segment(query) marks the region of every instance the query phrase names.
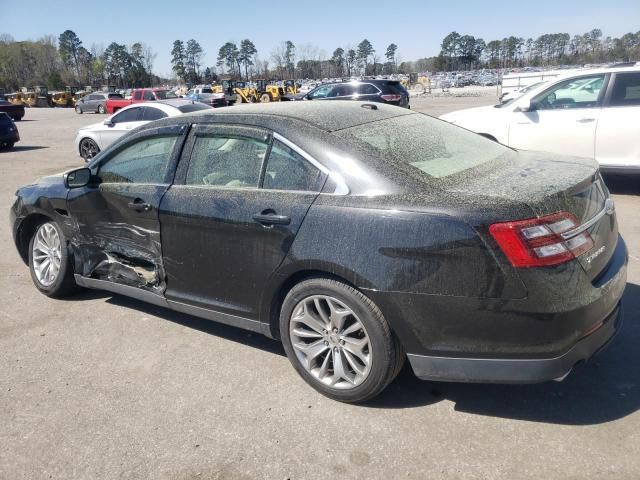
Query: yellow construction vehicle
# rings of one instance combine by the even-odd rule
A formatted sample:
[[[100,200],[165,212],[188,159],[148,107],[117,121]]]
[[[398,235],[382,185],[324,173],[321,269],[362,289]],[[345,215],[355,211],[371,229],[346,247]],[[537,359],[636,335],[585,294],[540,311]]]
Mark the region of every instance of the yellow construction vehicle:
[[[58,92],[53,92],[51,98],[52,103],[53,102],[54,106],[65,107],[71,107],[75,105],[74,98],[75,94],[76,96],[77,87],[67,86],[64,91]]]
[[[43,86],[36,86],[31,89],[28,89],[26,93],[23,97],[23,104],[28,107],[38,107],[42,108],[51,107],[53,104],[51,100],[51,96],[48,91],[47,87]]]
[[[257,93],[255,88],[250,87],[247,83],[240,81],[235,82],[234,92],[236,93],[236,104],[245,103],[255,103],[257,100]]]
[[[284,91],[284,87],[280,87],[263,79],[259,79],[255,81],[256,87],[256,96],[261,103],[266,103],[276,101],[280,101],[285,92]]]
[[[296,95],[298,92],[298,86],[295,80],[285,80],[284,83],[285,94],[290,95]]]
[[[422,75],[417,75],[419,74],[414,72],[409,75],[408,86],[405,87],[411,90],[417,90],[422,93],[431,93],[431,82],[429,77]]]
[[[23,100],[25,92],[27,91],[26,87],[21,87],[23,88],[19,91],[6,95],[6,97],[7,101],[8,101],[14,105],[22,105],[24,104]]]

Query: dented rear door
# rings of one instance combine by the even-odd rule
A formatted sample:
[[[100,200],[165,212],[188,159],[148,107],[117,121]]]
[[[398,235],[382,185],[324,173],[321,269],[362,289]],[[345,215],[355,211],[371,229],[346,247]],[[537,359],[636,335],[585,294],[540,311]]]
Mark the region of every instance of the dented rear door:
[[[67,200],[68,207],[76,231],[71,242],[75,265],[75,271],[85,277],[113,282],[147,290],[161,295],[165,287],[165,275],[162,257],[158,211],[159,205],[173,178],[180,149],[184,138],[185,126],[173,126],[146,130],[133,136],[114,151],[106,153],[92,169],[96,182],[92,185],[82,188],[70,190]]]

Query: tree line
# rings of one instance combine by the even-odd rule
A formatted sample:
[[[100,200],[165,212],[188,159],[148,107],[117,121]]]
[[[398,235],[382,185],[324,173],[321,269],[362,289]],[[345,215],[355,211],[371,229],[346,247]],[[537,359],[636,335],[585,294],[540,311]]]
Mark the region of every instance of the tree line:
[[[73,31],[67,30],[57,37],[48,35],[36,41],[16,41],[9,35],[0,35],[0,86],[7,91],[13,91],[24,86],[44,85],[53,90],[62,89],[66,86],[84,86],[88,85],[99,86],[105,83],[119,87],[139,87],[151,85],[160,79],[152,75],[153,65],[156,55],[150,47],[140,42],[129,45],[112,42],[105,48],[94,45],[88,49]]]
[[[336,77],[359,75],[370,75],[399,73],[398,66],[397,46],[394,42],[387,46],[384,52],[384,63],[369,40],[364,39],[355,47],[336,48],[328,59],[325,52],[310,44],[297,46],[290,40],[284,41],[274,48],[266,59],[261,58],[253,41],[245,38],[239,44],[229,41],[219,47],[216,65],[203,68],[201,62],[204,52],[197,41],[189,40],[185,49],[183,40],[174,40],[171,61],[173,71],[178,78],[188,84],[207,82],[218,78],[218,74],[237,79],[244,80],[260,77],[269,78],[293,79]],[[189,52],[196,52],[195,56]]]
[[[572,36],[567,33],[556,33],[544,34],[535,39],[512,36],[486,42],[481,38],[476,38],[471,35],[462,35],[454,31],[447,35],[442,41],[440,54],[432,60],[433,69],[441,71],[466,70],[480,67],[491,68],[508,68],[528,66],[541,67],[560,65],[579,65],[599,63],[624,62],[640,60],[640,31],[627,33],[619,38],[605,37],[600,29],[595,28],[581,35]]]

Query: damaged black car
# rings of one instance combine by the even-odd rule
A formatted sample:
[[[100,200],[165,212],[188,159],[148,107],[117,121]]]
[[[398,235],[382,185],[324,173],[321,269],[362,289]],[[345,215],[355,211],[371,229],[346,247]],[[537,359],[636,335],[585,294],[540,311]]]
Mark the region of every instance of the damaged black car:
[[[516,151],[445,122],[401,108],[362,102],[295,102],[190,114],[149,123],[108,147],[83,168],[44,178],[19,189],[11,213],[15,244],[40,292],[59,298],[80,287],[108,290],[178,311],[257,332],[281,341],[294,368],[315,390],[344,402],[362,402],[380,393],[398,374],[407,358],[418,378],[439,381],[525,383],[561,379],[608,343],[620,327],[622,294],[626,283],[627,249],[618,231],[614,204],[594,161]]]

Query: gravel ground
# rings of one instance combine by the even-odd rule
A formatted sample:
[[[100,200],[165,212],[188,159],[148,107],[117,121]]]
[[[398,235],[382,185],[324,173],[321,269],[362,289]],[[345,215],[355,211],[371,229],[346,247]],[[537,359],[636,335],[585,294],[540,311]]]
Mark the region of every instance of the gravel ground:
[[[40,176],[83,164],[71,149],[77,127],[104,119],[98,115],[77,115],[70,109],[32,109],[19,124],[22,141],[13,152],[1,152],[0,205],[0,323],[0,479],[310,479],[321,478],[368,479],[412,478],[417,479],[640,479],[640,363],[637,345],[640,341],[640,202],[638,182],[621,179],[606,179],[615,194],[620,224],[631,254],[628,287],[625,298],[626,324],[614,343],[593,362],[568,377],[564,382],[527,386],[460,385],[417,381],[408,369],[376,400],[364,406],[343,405],[320,396],[296,375],[278,343],[259,336],[106,293],[88,291],[67,301],[51,300],[37,292],[12,243],[7,215],[16,188]],[[437,115],[453,109],[491,103],[492,98],[412,98],[413,108]]]

